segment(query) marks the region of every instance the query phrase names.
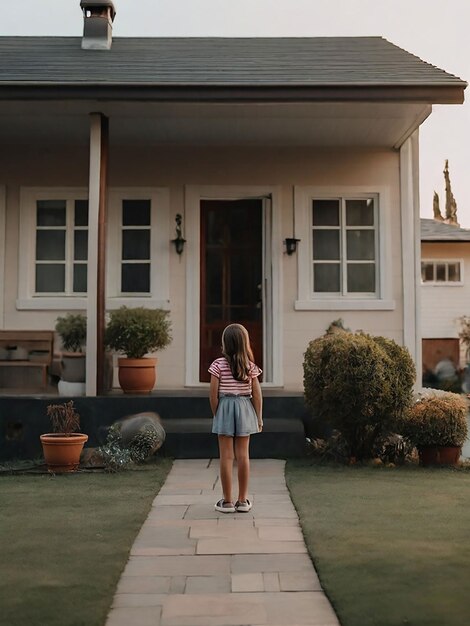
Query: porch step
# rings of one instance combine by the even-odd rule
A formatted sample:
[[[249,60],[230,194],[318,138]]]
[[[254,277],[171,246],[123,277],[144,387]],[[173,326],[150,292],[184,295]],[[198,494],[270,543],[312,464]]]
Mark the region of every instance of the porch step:
[[[162,454],[176,458],[212,458],[218,456],[217,437],[211,433],[212,418],[172,418],[162,420],[166,433],[165,443],[161,450]],[[250,447],[250,457],[255,458],[275,458],[298,457],[305,456],[305,432],[302,420],[294,417],[286,418],[265,418],[263,432],[251,436]]]

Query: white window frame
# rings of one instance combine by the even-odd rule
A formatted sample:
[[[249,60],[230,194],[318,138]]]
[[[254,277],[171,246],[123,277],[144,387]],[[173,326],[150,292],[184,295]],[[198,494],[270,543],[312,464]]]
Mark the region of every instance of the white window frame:
[[[429,263],[435,265],[440,264],[444,264],[448,267],[448,264],[454,264],[458,263],[460,266],[460,281],[447,281],[449,280],[441,281],[425,281],[421,279],[421,285],[425,287],[462,287],[464,284],[464,260],[461,258],[447,258],[443,259],[427,258],[421,258],[421,268],[422,264]],[[448,268],[445,273],[448,275]]]
[[[170,244],[169,221],[169,190],[165,188],[110,188],[108,191],[106,271],[106,306],[108,310],[118,308],[123,305],[156,307],[169,309],[169,264]],[[17,310],[87,310],[87,295],[35,295],[35,278],[36,204],[37,200],[88,200],[88,189],[83,187],[21,187],[20,192],[20,207],[18,269],[18,294],[16,305]],[[121,253],[120,202],[124,198],[141,199],[150,199],[152,204],[151,225],[151,290],[149,294],[132,296],[119,294]]]
[[[309,187],[294,187],[294,208],[296,236],[301,239],[298,250],[298,296],[294,306],[296,310],[394,310],[396,305],[392,297],[390,243],[390,227],[388,223],[390,212],[389,188],[381,187],[372,189],[361,186],[341,186],[330,188],[307,186]],[[345,294],[317,293],[313,292],[312,209],[312,201],[320,199],[338,199],[342,200],[373,198],[375,206],[376,258],[376,294],[361,294],[349,293]],[[344,226],[339,230],[343,234]]]

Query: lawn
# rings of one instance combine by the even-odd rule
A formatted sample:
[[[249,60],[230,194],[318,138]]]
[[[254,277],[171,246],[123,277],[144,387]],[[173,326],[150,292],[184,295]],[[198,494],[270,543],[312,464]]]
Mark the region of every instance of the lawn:
[[[43,475],[0,476],[0,623],[10,626],[40,625],[49,626],[103,626],[118,580],[127,560],[130,548],[171,466],[171,461],[160,458],[155,464],[144,466],[140,469],[113,474],[79,474],[51,477]]]
[[[287,463],[286,476],[289,488],[300,518],[306,541],[323,586],[335,609],[343,626],[467,626],[470,622],[470,471],[446,469],[345,467],[312,464],[309,460],[294,460]]]

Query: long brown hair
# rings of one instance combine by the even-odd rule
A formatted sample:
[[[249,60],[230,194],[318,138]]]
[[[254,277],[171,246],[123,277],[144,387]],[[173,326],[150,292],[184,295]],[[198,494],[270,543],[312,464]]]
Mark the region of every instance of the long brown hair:
[[[231,324],[224,329],[222,336],[222,353],[228,362],[234,379],[238,381],[245,381],[249,379],[250,364],[254,359],[250,343],[249,334],[245,327],[240,324]]]

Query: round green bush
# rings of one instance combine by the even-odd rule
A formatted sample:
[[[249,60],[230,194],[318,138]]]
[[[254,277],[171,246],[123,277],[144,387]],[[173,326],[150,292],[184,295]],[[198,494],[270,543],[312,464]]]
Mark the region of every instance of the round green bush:
[[[168,318],[169,312],[161,309],[148,309],[143,307],[129,308],[124,306],[111,312],[109,321],[106,329],[105,340],[107,346],[115,351],[123,353],[129,358],[142,358],[147,354],[164,348],[171,343],[171,324]]]
[[[64,316],[59,316],[56,321],[55,329],[61,338],[62,343],[64,350],[71,352],[80,352],[86,341],[87,333],[87,320],[86,316],[80,313],[76,314],[69,313]]]
[[[459,394],[433,389],[426,389],[417,395],[416,401],[404,414],[401,427],[401,432],[415,447],[438,446],[462,446],[467,437],[468,432],[467,419],[468,407],[466,399]]]
[[[339,332],[311,341],[304,356],[304,387],[306,403],[315,415],[323,419],[340,432],[349,445],[351,456],[361,459],[373,457],[375,443],[378,438],[393,430],[397,420],[411,402],[415,371],[409,352],[388,339],[372,337],[362,333]]]

